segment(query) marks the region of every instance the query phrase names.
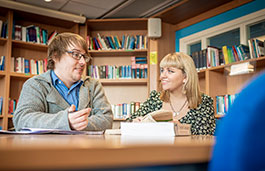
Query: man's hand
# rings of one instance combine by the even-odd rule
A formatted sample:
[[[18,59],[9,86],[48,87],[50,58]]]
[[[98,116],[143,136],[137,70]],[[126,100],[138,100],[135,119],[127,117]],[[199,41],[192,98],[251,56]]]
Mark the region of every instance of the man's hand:
[[[88,121],[88,117],[90,114],[91,108],[89,108],[83,109],[79,111],[75,111],[75,105],[71,105],[71,107],[69,109],[68,119],[70,124],[71,129],[76,130],[82,130],[87,127]]]

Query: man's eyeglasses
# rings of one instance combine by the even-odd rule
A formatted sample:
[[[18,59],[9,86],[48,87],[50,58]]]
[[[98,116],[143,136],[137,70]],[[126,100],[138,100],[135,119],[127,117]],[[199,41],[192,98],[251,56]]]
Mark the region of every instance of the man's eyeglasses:
[[[89,62],[91,58],[91,57],[85,54],[77,53],[79,52],[69,51],[65,51],[70,54],[71,54],[71,55],[74,59],[79,60],[83,57],[85,61],[85,62]]]

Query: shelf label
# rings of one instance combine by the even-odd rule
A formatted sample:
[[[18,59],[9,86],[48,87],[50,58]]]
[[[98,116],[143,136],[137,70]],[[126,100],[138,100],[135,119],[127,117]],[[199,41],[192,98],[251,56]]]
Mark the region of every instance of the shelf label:
[[[154,52],[150,52],[150,64],[157,64],[157,51],[152,51]]]

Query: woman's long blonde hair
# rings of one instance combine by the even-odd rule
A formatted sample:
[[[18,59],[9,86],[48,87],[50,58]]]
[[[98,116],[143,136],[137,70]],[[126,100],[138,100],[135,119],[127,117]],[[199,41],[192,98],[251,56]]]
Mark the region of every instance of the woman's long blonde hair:
[[[174,67],[180,69],[186,77],[186,81],[183,86],[183,93],[185,93],[189,104],[189,108],[193,109],[198,107],[198,106],[201,102],[201,94],[199,84],[198,75],[193,61],[191,57],[181,52],[174,52],[176,53],[171,53],[165,56],[160,63],[160,67]],[[169,102],[169,92],[164,90],[161,91],[161,95],[160,97],[162,101]],[[160,89],[162,87],[160,83]]]

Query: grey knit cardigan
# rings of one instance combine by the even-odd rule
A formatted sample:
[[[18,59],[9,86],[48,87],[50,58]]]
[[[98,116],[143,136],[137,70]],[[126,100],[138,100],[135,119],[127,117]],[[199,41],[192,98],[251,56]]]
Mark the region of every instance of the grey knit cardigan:
[[[25,127],[30,128],[43,128],[58,129],[71,130],[68,120],[68,110],[70,106],[60,94],[53,85],[50,74],[50,70],[40,75],[31,78],[24,83],[14,115],[13,119],[13,123],[16,130],[20,130],[20,129]],[[112,127],[113,120],[111,106],[108,101],[106,97],[103,89],[101,84],[97,80],[90,78],[86,78],[80,88],[79,95],[79,104],[78,109],[80,110],[89,107],[93,108],[88,119],[89,121],[87,127],[83,130],[104,130]]]

